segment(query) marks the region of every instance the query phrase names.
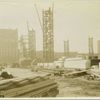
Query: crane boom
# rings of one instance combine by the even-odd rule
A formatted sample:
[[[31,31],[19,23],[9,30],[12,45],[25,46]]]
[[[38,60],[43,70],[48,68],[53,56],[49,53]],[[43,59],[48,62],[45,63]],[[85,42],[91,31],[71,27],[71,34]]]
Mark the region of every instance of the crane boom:
[[[35,7],[38,18],[40,25],[42,31],[43,33],[43,28],[42,23],[40,19],[39,13],[37,8],[36,4],[34,5]]]

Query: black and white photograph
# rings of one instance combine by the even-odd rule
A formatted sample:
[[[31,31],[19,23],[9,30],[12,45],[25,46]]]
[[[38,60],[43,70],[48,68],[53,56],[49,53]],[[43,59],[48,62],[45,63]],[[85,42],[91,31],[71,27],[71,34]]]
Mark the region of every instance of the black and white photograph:
[[[91,98],[91,99],[95,98],[100,99],[100,40],[100,0],[0,0],[0,98],[2,99],[6,98],[11,99],[13,98],[18,99],[41,99],[45,98],[48,99],[59,99],[77,98],[75,99],[82,98]]]

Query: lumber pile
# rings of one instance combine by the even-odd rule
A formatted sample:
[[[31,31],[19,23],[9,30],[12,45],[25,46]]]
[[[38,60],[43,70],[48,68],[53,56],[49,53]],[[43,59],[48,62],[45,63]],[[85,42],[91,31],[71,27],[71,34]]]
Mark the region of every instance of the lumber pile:
[[[100,80],[100,71],[98,70],[92,69],[94,70],[91,69],[87,71],[88,76],[87,74],[85,77],[86,79],[91,80]]]
[[[41,76],[34,76],[30,77],[18,78],[8,79],[0,81],[0,97],[54,97],[58,94],[59,90],[58,92],[58,86],[56,82],[48,77],[48,75],[43,75]]]

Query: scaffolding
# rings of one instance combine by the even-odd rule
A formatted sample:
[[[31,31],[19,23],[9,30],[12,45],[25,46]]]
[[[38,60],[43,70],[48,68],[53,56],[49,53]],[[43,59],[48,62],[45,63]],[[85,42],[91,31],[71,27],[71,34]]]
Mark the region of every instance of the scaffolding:
[[[69,40],[65,41],[64,42],[64,55],[65,57],[69,57]]]
[[[89,37],[88,39],[89,45],[89,56],[93,56],[94,52],[93,47],[93,37]]]
[[[43,10],[42,15],[43,13],[43,53],[44,61],[46,62],[50,62],[54,61],[54,38],[53,25],[53,11],[50,7],[48,10]]]
[[[35,32],[32,28],[32,30],[28,30],[28,45],[29,57],[31,60],[35,59],[36,55],[36,41],[35,36]]]
[[[28,53],[27,44],[27,40],[25,35],[22,35],[20,39],[20,57],[21,59],[25,59],[28,58]]]

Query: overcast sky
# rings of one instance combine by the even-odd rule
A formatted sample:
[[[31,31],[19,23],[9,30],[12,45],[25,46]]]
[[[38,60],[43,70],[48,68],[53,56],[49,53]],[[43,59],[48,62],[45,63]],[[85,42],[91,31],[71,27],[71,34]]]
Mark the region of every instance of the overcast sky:
[[[63,51],[63,40],[65,40],[69,39],[70,47],[70,51],[87,52],[88,52],[88,36],[91,35],[94,37],[94,49],[96,53],[97,51],[97,40],[99,40],[100,38],[100,0],[4,0],[0,0],[0,28],[17,28],[20,35],[21,34],[27,34],[27,24],[26,26],[27,21],[28,21],[30,29],[33,28],[36,32],[36,36],[37,50],[42,50],[42,39],[43,41],[42,34],[43,34],[38,20],[36,11],[34,7],[34,3],[35,5],[36,3],[40,16],[42,22],[42,9],[46,9],[50,6],[51,8],[52,4],[52,1],[54,2],[54,33],[55,47],[55,51]]]

